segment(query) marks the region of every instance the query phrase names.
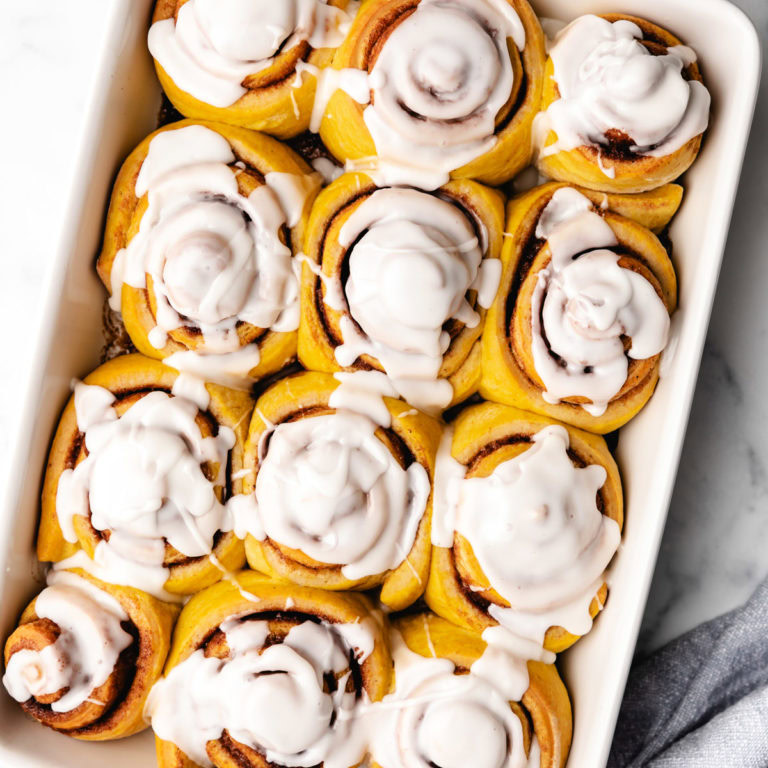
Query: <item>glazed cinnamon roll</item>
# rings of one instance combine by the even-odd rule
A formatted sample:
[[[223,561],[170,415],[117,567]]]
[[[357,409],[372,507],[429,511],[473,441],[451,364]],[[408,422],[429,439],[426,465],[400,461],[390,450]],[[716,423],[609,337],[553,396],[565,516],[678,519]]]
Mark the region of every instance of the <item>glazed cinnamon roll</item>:
[[[42,515],[38,541],[38,559],[82,567],[104,580],[139,588],[163,598],[194,593],[244,564],[244,547],[231,530],[227,499],[242,488],[236,473],[242,469],[243,447],[253,403],[249,394],[183,377],[157,361],[135,354],[112,359],[75,385],[74,394],[64,410],[51,449],[42,495]]]
[[[431,480],[441,432],[439,423],[399,400],[378,398],[380,414],[367,414],[351,409],[344,386],[328,374],[306,372],[281,380],[265,392],[257,402],[245,449],[243,495],[234,500],[236,533],[246,537],[246,551],[250,567],[279,579],[332,590],[360,590],[380,588],[380,600],[393,610],[407,607],[421,595],[426,584],[430,556]]]
[[[360,9],[345,40],[336,53],[331,70],[327,70],[321,93],[328,100],[319,131],[325,144],[336,157],[363,170],[370,169],[383,184],[402,183],[433,190],[451,178],[474,178],[494,186],[508,180],[530,163],[531,126],[540,101],[545,57],[543,32],[527,0],[371,0]]]
[[[159,768],[179,768],[191,765],[246,768],[314,766],[353,768],[361,763],[367,750],[367,732],[360,726],[363,709],[385,696],[391,684],[391,659],[381,622],[373,617],[370,604],[364,597],[277,583],[252,572],[242,572],[234,584],[222,582],[194,596],[184,608],[179,620],[164,677],[152,690],[146,710],[156,735]]]
[[[552,182],[514,199],[509,206],[501,285],[487,319],[483,340],[483,376],[480,391],[488,399],[545,414],[593,432],[606,433],[619,428],[637,414],[652,395],[659,376],[660,356],[669,339],[671,313],[676,309],[677,285],[674,268],[660,239],[643,226],[593,202],[582,191]]]
[[[125,737],[147,728],[142,712],[150,689],[160,676],[169,650],[172,627],[178,613],[178,607],[160,601],[136,589],[104,583],[80,570],[50,572],[47,585],[24,611],[19,623],[6,642],[4,685],[9,693],[29,715],[51,728],[78,739],[100,741]]]
[[[485,638],[428,613],[407,616],[394,621],[392,636],[396,689],[383,700],[375,716],[372,743],[373,766],[377,768],[442,768],[467,765],[477,768],[562,768],[567,760],[572,734],[572,715],[568,693],[553,664],[517,658],[506,648],[487,642]]]
[[[344,174],[321,193],[313,207],[305,241],[306,260],[303,267],[299,359],[307,368],[331,372],[369,370],[385,372],[396,391],[417,407],[437,412],[466,398],[477,389],[480,375],[480,338],[486,309],[492,302],[498,285],[503,226],[503,197],[499,192],[469,180],[453,180],[433,193],[398,187],[379,187],[365,174]]]
[[[619,546],[623,516],[623,497],[618,469],[602,438],[540,416],[495,403],[484,403],[464,410],[444,437],[437,460],[432,538],[434,552],[425,599],[434,612],[456,623],[480,631],[499,624],[517,636],[554,652],[562,651],[587,632],[606,599],[605,570]]]
[[[636,192],[655,188],[680,176],[696,159],[709,118],[710,94],[702,82],[695,52],[666,30],[643,19],[616,14],[601,16],[588,15],[578,18],[559,33],[550,47],[544,83],[542,113],[537,117],[534,133],[538,148],[538,167],[545,176],[598,190]]]
[[[114,187],[98,271],[111,294],[110,307],[121,312],[132,342],[141,353],[163,360],[177,369],[196,373],[206,379],[232,386],[276,372],[295,356],[298,319],[298,287],[294,251],[300,250],[307,215],[320,184],[319,176],[291,150],[263,134],[213,123],[183,121],[163,128],[147,137],[125,161]]]
[[[219,121],[265,132],[283,138],[295,136],[308,128],[312,112],[318,73],[331,63],[335,47],[342,41],[351,21],[349,0],[205,0],[157,0],[148,39],[149,50],[154,57],[158,76],[165,92],[177,110],[187,117]]]

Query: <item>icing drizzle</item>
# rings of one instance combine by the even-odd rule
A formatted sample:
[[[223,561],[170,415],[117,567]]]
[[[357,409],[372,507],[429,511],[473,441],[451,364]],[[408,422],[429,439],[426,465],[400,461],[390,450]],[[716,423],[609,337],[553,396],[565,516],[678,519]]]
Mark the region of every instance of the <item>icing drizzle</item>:
[[[374,142],[377,156],[350,161],[348,170],[364,170],[378,180],[378,185],[410,185],[424,189],[435,189],[447,182],[451,172],[489,151],[496,142],[494,122],[514,91],[515,77],[506,41],[510,40],[521,51],[526,43],[525,29],[513,6],[506,0],[421,0],[414,12],[397,24],[382,46],[372,70],[367,74],[358,70],[325,70],[322,74],[314,114],[320,115],[335,90],[341,88],[359,103],[366,105],[363,118]]]
[[[397,632],[391,632],[396,684],[396,690],[373,707],[371,752],[375,762],[387,768],[427,768],[438,765],[442,768],[462,768],[470,764],[474,768],[538,768],[540,754],[535,737],[528,755],[525,751],[521,721],[508,703],[520,700],[528,687],[528,675],[525,660],[504,652],[503,665],[495,669],[492,677],[486,674],[486,654],[473,664],[468,674],[456,674],[454,665],[449,659],[424,657],[411,651]],[[425,618],[425,629],[429,641],[429,628]]]

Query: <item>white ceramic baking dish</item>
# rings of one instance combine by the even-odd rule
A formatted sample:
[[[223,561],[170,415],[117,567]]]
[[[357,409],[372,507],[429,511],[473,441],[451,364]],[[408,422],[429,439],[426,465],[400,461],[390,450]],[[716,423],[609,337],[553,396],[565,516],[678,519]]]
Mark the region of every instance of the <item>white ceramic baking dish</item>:
[[[756,33],[744,14],[724,0],[533,0],[539,15],[568,20],[584,12],[625,12],[647,17],[675,32],[699,53],[705,79],[713,95],[715,115],[701,155],[685,180],[686,198],[671,232],[681,288],[672,353],[667,355],[662,380],[649,406],[621,433],[618,455],[626,490],[626,524],[623,543],[610,576],[611,592],[607,607],[590,635],[562,656],[560,665],[573,699],[576,730],[568,768],[600,768],[604,766],[654,567],[683,440],[756,95],[760,71],[760,50]],[[40,311],[44,316],[28,383],[28,394],[12,453],[13,463],[0,505],[0,638],[7,637],[24,605],[40,586],[42,573],[33,555],[40,487],[49,443],[73,377],[83,376],[98,364],[102,344],[102,309],[104,294],[93,268],[112,180],[125,154],[154,127],[161,98],[145,42],[153,0],[102,0],[109,8],[103,37],[95,42],[94,61],[99,72],[79,150],[78,174],[72,185],[66,222],[50,265]],[[9,697],[0,693],[0,767],[5,768],[131,768],[154,765],[152,731],[123,741],[103,744],[80,743],[46,729],[27,718]]]

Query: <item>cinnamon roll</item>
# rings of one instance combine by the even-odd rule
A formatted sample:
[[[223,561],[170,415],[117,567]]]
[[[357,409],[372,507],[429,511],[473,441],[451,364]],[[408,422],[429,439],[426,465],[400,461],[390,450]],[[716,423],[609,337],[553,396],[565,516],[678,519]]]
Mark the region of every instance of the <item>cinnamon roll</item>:
[[[453,180],[433,193],[398,187],[379,187],[365,174],[345,174],[320,193],[312,210],[305,243],[306,259],[303,266],[299,358],[306,368],[327,371],[377,370],[386,374],[396,391],[417,407],[437,412],[470,396],[477,388],[480,376],[480,339],[486,310],[495,296],[500,273],[503,224],[503,198],[500,192],[468,180]]]
[[[433,190],[451,178],[474,178],[495,186],[514,176],[531,162],[531,126],[540,101],[545,57],[543,32],[527,0],[373,0],[362,5],[343,44],[339,47],[320,91],[326,102],[319,133],[327,147],[339,160],[348,161],[360,170],[370,169],[382,185],[402,183]]]
[[[353,3],[346,0],[157,0],[148,37],[148,43],[162,87],[177,110],[187,117],[224,122],[266,132],[281,138],[289,138],[306,130],[309,126],[319,72],[331,63],[335,48],[342,40],[351,23]]]
[[[567,759],[572,735],[572,715],[568,693],[553,664],[516,657],[507,648],[495,645],[495,639],[470,632],[426,612],[394,620],[392,636],[396,689],[382,701],[376,717],[372,743],[373,767],[378,768],[447,768],[451,766],[472,766],[476,768],[563,768]]]
[[[660,356],[669,339],[670,316],[676,307],[677,285],[674,267],[663,245],[653,233],[640,224],[593,203],[581,190],[550,182],[515,199],[509,204],[506,240],[502,258],[504,266],[499,292],[488,314],[483,340],[483,376],[480,389],[485,398],[542,413],[593,432],[607,433],[623,425],[641,410],[654,391],[659,376]]]
[[[152,686],[160,676],[169,650],[172,627],[178,613],[178,607],[160,601],[136,589],[104,583],[81,570],[50,572],[47,585],[24,611],[17,627],[6,640],[4,686],[26,713],[47,726],[77,739],[99,741],[121,738],[143,730],[147,725],[143,717],[143,707]]]
[[[425,599],[436,614],[477,631],[499,624],[518,637],[557,653],[587,633],[606,600],[605,570],[619,546],[623,516],[622,487],[617,467],[602,438],[502,404],[484,403],[464,410],[443,439],[437,462],[432,533],[433,555]]]
[[[537,116],[534,134],[538,149],[537,165],[545,176],[598,190],[636,192],[653,189],[680,176],[694,162],[709,122],[710,95],[702,80],[695,52],[663,28],[639,18],[615,13],[602,16],[588,15],[579,17],[558,34],[551,46],[545,74],[541,115]]]
[[[245,558],[242,542],[231,532],[230,513],[225,503],[231,494],[240,492],[244,441],[253,404],[250,395],[186,377],[157,361],[135,354],[112,359],[78,383],[63,413],[51,449],[42,493],[42,515],[38,540],[38,559],[56,562],[59,567],[79,566],[108,582],[136,587],[165,599],[193,593],[243,565]]]
[[[167,126],[148,136],[124,162],[113,191],[98,271],[111,294],[110,307],[121,312],[130,338],[139,351],[175,367],[230,386],[244,386],[251,380],[276,372],[295,356],[298,319],[298,266],[293,257],[300,248],[309,209],[321,182],[318,174],[289,149],[263,134],[219,124],[184,121]]]
[[[246,537],[246,554],[251,568],[279,579],[332,590],[361,590],[380,588],[380,600],[391,609],[402,609],[421,596],[427,581],[430,554],[431,480],[441,432],[439,423],[399,400],[377,398],[381,414],[356,411],[343,386],[329,374],[306,372],[281,380],[266,391],[257,402],[245,447],[243,489],[245,496],[234,499],[235,532]]]
[[[373,615],[370,603],[362,596],[280,584],[248,571],[237,575],[237,584],[221,582],[194,596],[184,608],[179,619],[164,678],[152,689],[146,710],[157,738],[159,768],[179,768],[191,765],[246,768],[314,766],[353,768],[361,763],[367,750],[367,732],[360,727],[362,711],[385,695],[391,686],[391,660],[382,624]]]

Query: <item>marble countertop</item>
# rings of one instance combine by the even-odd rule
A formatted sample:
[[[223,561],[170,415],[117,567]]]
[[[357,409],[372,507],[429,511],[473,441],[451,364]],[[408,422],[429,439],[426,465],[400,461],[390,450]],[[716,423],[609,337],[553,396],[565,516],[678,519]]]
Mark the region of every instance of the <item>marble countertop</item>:
[[[640,639],[639,653],[650,651],[694,625],[740,604],[768,571],[768,401],[764,394],[768,373],[768,305],[765,300],[768,272],[765,244],[768,240],[768,78],[763,82],[679,474]],[[104,5],[94,0],[39,0],[33,3],[0,2],[0,101],[4,106],[4,120],[0,124],[3,182],[0,186],[0,349],[0,467],[6,466],[24,378],[13,374],[29,366],[43,275],[53,252],[52,234],[59,231],[63,214],[60,184],[73,176],[75,159],[71,153],[84,120],[85,96],[94,73],[92,51],[87,42],[102,29]],[[764,43],[768,42],[768,3],[764,0],[736,0],[755,22]]]

